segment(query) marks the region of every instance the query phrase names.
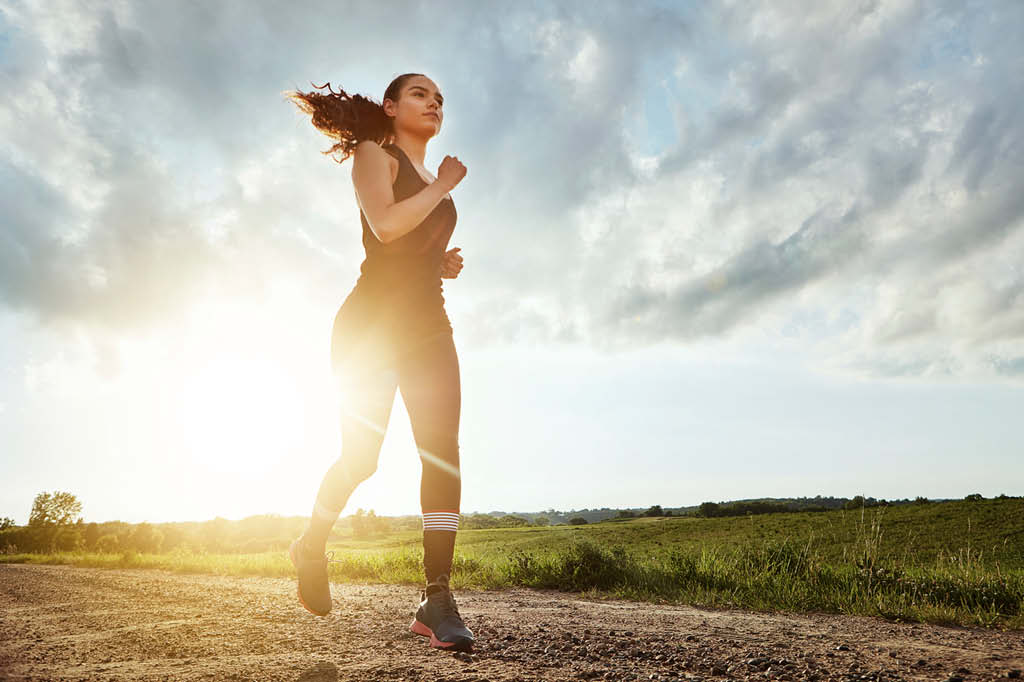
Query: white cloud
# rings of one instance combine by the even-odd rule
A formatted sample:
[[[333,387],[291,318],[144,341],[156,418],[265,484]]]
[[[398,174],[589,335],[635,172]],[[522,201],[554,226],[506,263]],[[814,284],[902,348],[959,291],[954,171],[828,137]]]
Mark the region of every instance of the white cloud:
[[[0,294],[7,307],[123,334],[167,323],[213,289],[259,299],[268,273],[304,273],[307,292],[331,315],[355,277],[360,257],[358,214],[347,171],[316,153],[329,145],[279,94],[282,90],[328,79],[377,98],[400,64],[431,74],[447,94],[446,128],[429,154],[459,153],[470,172],[455,193],[461,217],[452,243],[462,246],[467,269],[447,286],[450,312],[477,344],[525,337],[611,347],[799,328],[803,319],[834,320],[838,297],[851,290],[840,330],[823,321],[801,333],[822,351],[821,363],[896,354],[875,369],[906,373],[953,356],[957,367],[986,367],[1014,378],[1021,332],[1022,195],[1016,191],[1024,146],[1016,103],[1024,94],[1012,66],[1022,58],[1016,42],[997,39],[1022,19],[1015,3],[993,4],[984,15],[959,6],[906,2],[749,6],[726,4],[684,12],[649,4],[583,7],[577,12],[523,13],[511,6],[427,12],[414,2],[340,9],[329,2],[302,15],[269,4],[60,6],[10,5],[2,57],[8,96],[0,106],[4,224]],[[666,90],[679,141],[655,157],[638,157],[626,132],[652,87]],[[488,35],[486,42],[438,39],[428,59],[396,29],[400,19],[436,36]],[[339,22],[380,27],[338,37]]]

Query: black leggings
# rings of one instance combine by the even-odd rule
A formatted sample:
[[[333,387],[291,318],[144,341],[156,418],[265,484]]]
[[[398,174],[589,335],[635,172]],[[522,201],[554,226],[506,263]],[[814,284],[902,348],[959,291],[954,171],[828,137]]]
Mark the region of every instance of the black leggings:
[[[316,506],[324,516],[340,514],[354,489],[376,471],[380,450],[389,420],[396,389],[400,391],[409,416],[422,467],[420,496],[422,512],[459,512],[461,492],[458,434],[461,406],[460,370],[452,334],[450,330],[424,340],[395,354],[385,363],[360,362],[359,358],[350,357],[342,369],[335,368],[341,391],[342,453],[323,478],[316,500]]]

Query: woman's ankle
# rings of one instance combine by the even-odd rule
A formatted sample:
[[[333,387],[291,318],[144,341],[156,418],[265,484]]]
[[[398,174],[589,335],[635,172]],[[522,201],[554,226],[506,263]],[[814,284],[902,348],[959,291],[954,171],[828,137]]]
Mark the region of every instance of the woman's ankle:
[[[318,557],[324,554],[326,550],[325,543],[318,543],[303,535],[300,539],[300,551],[304,556],[311,557]]]

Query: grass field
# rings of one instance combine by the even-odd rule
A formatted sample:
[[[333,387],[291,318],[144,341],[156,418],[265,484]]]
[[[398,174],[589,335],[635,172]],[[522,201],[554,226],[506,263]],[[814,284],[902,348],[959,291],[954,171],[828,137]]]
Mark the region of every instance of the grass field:
[[[613,520],[582,526],[529,527],[459,531],[452,574],[453,588],[545,587],[588,594],[721,607],[740,607],[758,610],[819,611],[881,616],[900,620],[1010,628],[1024,628],[1024,499],[1011,498],[904,505],[861,509],[717,518],[667,517]],[[293,576],[293,570],[283,551],[254,554],[212,554],[177,551],[163,554],[76,553],[0,555],[0,561],[69,564],[85,566],[158,568],[175,571],[240,575]],[[421,531],[403,531],[369,540],[344,540],[328,545],[340,563],[330,565],[332,581],[422,584]]]

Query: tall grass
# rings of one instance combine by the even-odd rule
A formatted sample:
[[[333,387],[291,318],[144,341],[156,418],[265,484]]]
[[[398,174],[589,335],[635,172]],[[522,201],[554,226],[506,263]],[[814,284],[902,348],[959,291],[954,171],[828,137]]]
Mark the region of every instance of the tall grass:
[[[572,527],[460,530],[452,571],[453,587],[493,589],[519,586],[565,590],[589,596],[610,596],[713,607],[739,607],[757,610],[817,611],[878,616],[897,620],[1013,628],[1024,628],[1024,570],[1016,518],[969,506],[961,508],[967,535],[935,537],[949,509],[913,510],[878,509],[815,514],[780,514],[771,519],[650,519]],[[293,569],[284,552],[253,554],[212,554],[177,551],[159,555],[78,553],[0,555],[0,561],[68,564],[114,568],[156,568],[178,572],[293,577]],[[374,543],[340,543],[331,547],[340,562],[328,565],[334,582],[375,582],[422,585],[422,553],[413,530]],[[983,519],[980,530],[971,518]]]

